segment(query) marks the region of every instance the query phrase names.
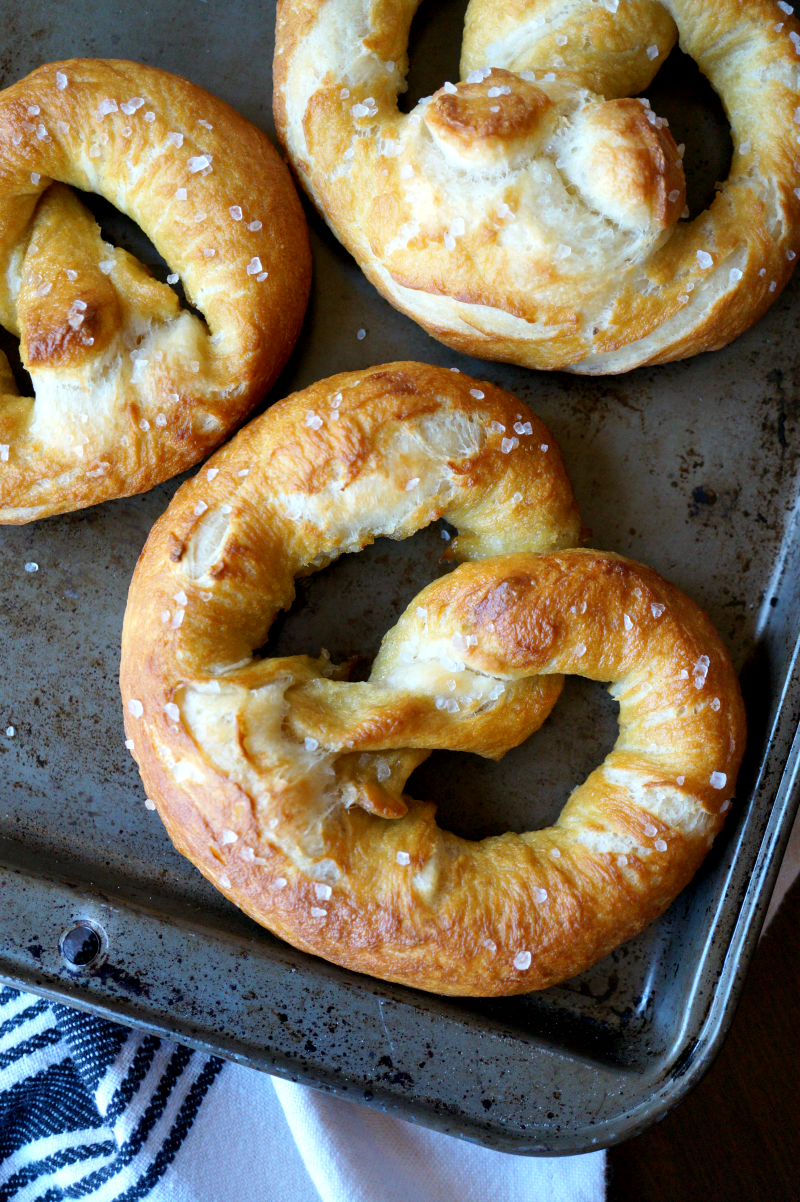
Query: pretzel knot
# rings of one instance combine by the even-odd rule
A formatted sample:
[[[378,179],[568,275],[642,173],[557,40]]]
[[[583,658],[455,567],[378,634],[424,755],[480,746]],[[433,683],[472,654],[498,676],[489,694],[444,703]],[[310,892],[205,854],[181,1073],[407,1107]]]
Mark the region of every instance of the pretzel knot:
[[[277,376],[299,333],[310,283],[310,256],[303,212],[286,167],[264,135],[218,99],[186,81],[155,69],[121,61],[77,60],[44,66],[0,94],[0,323],[20,339],[21,358],[33,381],[36,399],[20,396],[5,355],[0,351],[0,522],[23,522],[147,489],[198,462],[241,422]],[[94,219],[67,185],[100,194],[139,224],[169,265],[168,283],[160,282],[130,254],[105,242]],[[179,279],[200,317],[182,307],[172,286]]]
[[[800,23],[770,0],[722,0],[712,5],[690,0],[515,0],[472,0],[467,11],[459,84],[446,84],[404,116],[396,108],[407,70],[406,47],[416,2],[351,4],[345,0],[279,0],[275,68],[275,112],[279,133],[302,182],[330,225],[380,292],[435,337],[464,352],[532,367],[598,374],[625,371],[645,363],[661,363],[725,345],[761,316],[789,278],[800,246],[800,90]],[[681,148],[645,98],[634,99],[651,81],[680,34],[681,43],[719,94],[730,118],[735,147],[730,174],[708,210],[688,221]]]
[[[529,991],[578,973],[660,913],[690,878],[723,822],[744,746],[744,715],[736,678],[721,641],[700,609],[654,572],[610,554],[573,549],[581,528],[558,450],[542,424],[512,396],[463,376],[408,362],[330,378],[280,403],[238,435],[196,479],[184,485],[152,532],[134,575],[124,627],[121,679],[127,729],[144,782],[177,846],[238,906],[292,944],[359,971],[441,993],[495,995]],[[404,793],[406,779],[432,748],[457,748],[497,759],[542,725],[569,671],[611,683],[620,705],[620,740],[603,765],[572,795],[555,827],[473,843],[438,828],[433,805]],[[452,553],[467,562],[423,590],[385,637],[367,682],[352,682],[325,655],[258,658],[273,617],[294,598],[293,580],[381,536],[404,538],[444,514],[460,531]]]

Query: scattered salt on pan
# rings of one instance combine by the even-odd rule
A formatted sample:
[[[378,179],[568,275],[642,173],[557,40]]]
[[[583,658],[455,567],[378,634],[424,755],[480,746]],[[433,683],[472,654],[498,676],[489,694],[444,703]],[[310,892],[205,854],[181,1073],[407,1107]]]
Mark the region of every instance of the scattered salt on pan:
[[[262,271],[262,264],[260,259],[258,256],[254,256],[249,262],[246,267],[247,275],[253,275]]]
[[[644,835],[651,838],[657,835],[658,831],[657,827],[651,823],[647,823],[644,828]]]
[[[248,228],[250,231],[255,232],[262,228],[262,222],[259,220],[255,220],[249,223]]]
[[[442,538],[446,541],[450,541],[451,537],[448,531],[442,529],[440,532]]]
[[[180,711],[177,705],[173,702],[169,702],[164,707],[164,712],[169,719],[176,722],[180,719]]]
[[[521,951],[515,955],[513,963],[514,967],[519,971],[525,971],[530,967],[532,959],[531,952],[529,951]]]
[[[179,275],[176,273],[172,273],[167,276],[167,282],[171,285],[176,284],[179,280]]]
[[[156,807],[155,803],[149,798],[145,798],[145,807],[150,811],[155,811]]]
[[[707,269],[713,266],[713,258],[706,250],[698,250],[696,253],[696,258],[701,269]]]
[[[207,510],[208,506],[205,502],[201,500],[196,505],[193,511],[194,516],[200,516]]]
[[[28,573],[34,573],[38,572],[39,568],[38,564],[32,561],[24,563],[24,570]]]
[[[418,486],[420,482],[420,478],[414,477],[408,481],[405,487],[405,491],[410,491],[414,489]]]
[[[142,716],[144,711],[143,704],[139,700],[131,698],[128,703],[128,710],[133,717],[138,718]]]
[[[364,340],[366,336],[366,329],[362,328],[357,331],[356,337],[359,341]]]
[[[127,750],[133,750],[134,746],[134,743],[132,739],[125,739],[124,744]]]
[[[5,733],[7,737],[11,738],[15,736],[15,726],[11,725],[6,728]]]
[[[318,749],[319,743],[317,739],[311,736],[306,736],[304,739],[304,748],[308,751],[314,751]]]
[[[724,773],[719,771],[715,771],[711,774],[709,782],[714,789],[720,790],[724,788],[727,782],[727,775]]]

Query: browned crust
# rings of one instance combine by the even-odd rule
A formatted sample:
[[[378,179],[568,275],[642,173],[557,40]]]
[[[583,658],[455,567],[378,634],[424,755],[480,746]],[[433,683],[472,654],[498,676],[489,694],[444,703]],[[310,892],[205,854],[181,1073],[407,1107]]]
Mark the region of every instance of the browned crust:
[[[0,441],[11,444],[10,457],[0,477],[0,521],[19,522],[142,491],[196,463],[237,427],[276,379],[299,334],[310,286],[311,261],[305,217],[288,171],[268,139],[227,104],[184,79],[155,68],[118,60],[78,59],[45,65],[0,94],[0,266],[5,283],[0,292],[0,321],[20,336],[23,362],[50,385],[82,388],[87,412],[102,384],[104,353],[119,376],[118,396],[101,425],[89,422],[82,459],[61,446],[27,437],[28,420],[0,413]],[[153,241],[208,322],[208,331],[196,325],[189,341],[182,335],[151,371],[146,395],[130,385],[130,370],[114,366],[120,356],[125,363],[137,328],[172,329],[182,314],[176,294],[123,251],[104,247],[93,219],[68,189],[54,181],[99,193],[127,212]],[[260,283],[244,269],[252,256],[259,256],[269,277]],[[188,162],[210,154],[213,170],[191,172]],[[17,297],[8,286],[21,264],[22,287]],[[145,100],[132,114],[118,108],[136,96]],[[228,209],[243,205],[245,220],[234,222]],[[107,98],[119,107],[104,115],[97,108]],[[248,221],[258,217],[261,230],[248,230]],[[63,90],[56,85],[57,72],[69,81]],[[169,133],[183,135],[179,146],[168,141]],[[186,202],[175,200],[181,187],[188,189]],[[109,273],[97,265],[104,259],[114,263]],[[210,414],[205,427],[197,420],[200,413]]]

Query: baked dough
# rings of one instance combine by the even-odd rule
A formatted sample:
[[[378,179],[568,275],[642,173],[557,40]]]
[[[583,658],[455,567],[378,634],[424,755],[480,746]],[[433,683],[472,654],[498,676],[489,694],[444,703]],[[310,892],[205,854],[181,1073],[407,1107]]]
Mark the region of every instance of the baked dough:
[[[800,89],[800,23],[769,0],[471,0],[467,13],[459,84],[448,83],[404,116],[396,108],[407,70],[408,30],[417,5],[413,0],[279,0],[274,74],[276,123],[297,175],[332,228],[382,295],[438,339],[472,356],[590,374],[623,372],[645,363],[662,363],[726,345],[762,315],[789,279],[800,244]],[[646,88],[681,33],[681,43],[720,95],[730,119],[735,147],[730,175],[708,211],[684,221],[685,189],[679,148],[646,99],[632,99]]]
[[[744,715],[736,677],[720,639],[698,607],[650,570],[611,554],[573,549],[581,531],[574,501],[553,437],[522,404],[489,384],[408,362],[334,377],[279,403],[245,429],[179,492],[151,534],[133,578],[124,624],[121,677],[126,729],[146,787],[178,848],[234,903],[291,944],[353,969],[442,994],[501,995],[540,989],[581,971],[661,913],[691,877],[723,823],[744,747]],[[620,740],[605,762],[574,792],[555,827],[470,843],[436,827],[434,805],[404,793],[406,778],[434,747],[467,750],[496,760],[539,727],[559,695],[563,672],[610,682],[620,705]],[[423,590],[385,638],[368,682],[353,683],[323,655],[259,658],[273,618],[293,602],[294,580],[383,535],[401,539],[444,514],[459,530],[453,554],[469,561]]]
[[[276,378],[298,337],[310,287],[310,254],[305,219],[289,173],[266,137],[225,103],[182,78],[130,62],[84,59],[46,65],[0,93],[0,324],[20,338],[21,358],[33,381],[36,398],[20,397],[5,356],[0,352],[0,522],[21,523],[147,489],[200,461],[245,418]],[[176,292],[123,250],[104,242],[95,220],[67,185],[100,194],[138,223],[159,250],[202,318],[182,307]]]

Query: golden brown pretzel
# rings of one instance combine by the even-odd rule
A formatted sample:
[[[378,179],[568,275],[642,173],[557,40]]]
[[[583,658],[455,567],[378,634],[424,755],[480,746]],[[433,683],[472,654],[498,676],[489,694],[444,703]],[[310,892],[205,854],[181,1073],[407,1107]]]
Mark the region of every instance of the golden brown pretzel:
[[[723,822],[744,746],[744,719],[738,685],[723,645],[702,611],[654,572],[610,554],[562,549],[578,540],[578,516],[558,452],[541,423],[511,396],[482,382],[415,364],[397,364],[332,378],[285,400],[245,429],[181,490],[152,532],[134,575],[124,624],[121,681],[126,727],[144,782],[178,848],[238,906],[291,943],[359,971],[442,993],[492,995],[530,991],[577,973],[660,913],[691,877]],[[558,696],[564,671],[612,682],[620,705],[621,738],[607,760],[573,795],[554,828],[471,843],[437,828],[433,805],[406,796],[404,782],[432,747],[457,748],[498,759],[540,725]],[[326,657],[254,658],[278,609],[291,605],[294,579],[384,534],[403,538],[444,513],[459,528],[456,555],[472,560],[421,592],[385,638],[368,682],[351,684]]]
[[[0,522],[18,523],[144,490],[198,462],[243,420],[278,375],[299,333],[310,284],[310,254],[304,216],[289,174],[266,137],[225,103],[184,79],[127,61],[75,60],[44,66],[0,94],[0,323],[20,338],[21,358],[35,385],[36,399],[19,396],[5,356],[0,354]],[[65,184],[100,194],[136,221],[151,239],[206,322],[181,307],[177,294],[125,251],[104,243],[94,219]]]
[[[417,0],[279,0],[275,65],[275,113],[279,132],[299,177],[330,225],[380,292],[435,337],[467,353],[533,367],[599,374],[676,359],[725,345],[762,315],[789,279],[800,244],[800,57],[800,23],[768,0],[471,0],[467,13],[459,84],[447,84],[405,116],[396,107],[407,69],[406,46]],[[681,44],[719,93],[731,121],[735,146],[731,172],[709,209],[691,221],[680,220],[686,199],[680,149],[646,100],[631,99],[648,85],[681,32]]]

